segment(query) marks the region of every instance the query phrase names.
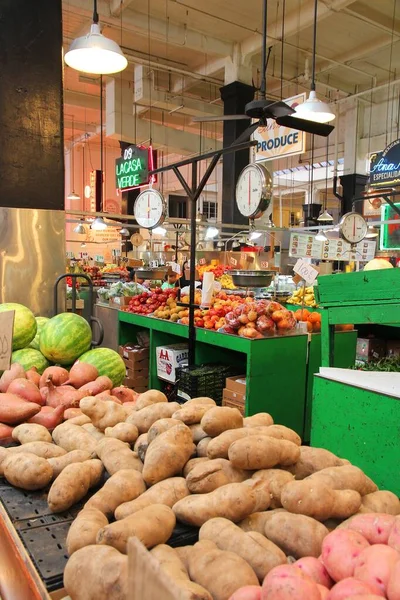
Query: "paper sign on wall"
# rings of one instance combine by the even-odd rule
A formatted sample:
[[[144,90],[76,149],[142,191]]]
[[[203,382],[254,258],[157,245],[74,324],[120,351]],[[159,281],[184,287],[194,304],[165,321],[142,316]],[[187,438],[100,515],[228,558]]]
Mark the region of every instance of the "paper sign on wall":
[[[293,271],[296,273],[307,283],[311,285],[315,280],[319,274],[317,269],[316,269],[310,264],[306,262],[302,259],[298,259],[294,267],[293,266]]]
[[[0,315],[0,371],[6,370],[10,368],[11,361],[12,347],[13,330],[15,311],[9,311],[5,312],[1,312]]]

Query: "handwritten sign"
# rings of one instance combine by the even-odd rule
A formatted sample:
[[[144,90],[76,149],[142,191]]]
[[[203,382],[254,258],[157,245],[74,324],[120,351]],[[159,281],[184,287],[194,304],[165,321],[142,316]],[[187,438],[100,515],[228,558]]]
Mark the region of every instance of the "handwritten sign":
[[[230,264],[233,266],[237,266],[237,260],[236,258],[230,257]]]
[[[120,257],[121,255],[121,250],[117,248],[118,249],[112,249],[112,256],[115,257]]]
[[[13,330],[15,311],[0,312],[0,371],[6,370],[10,368],[11,360],[12,348]]]
[[[88,259],[88,253],[86,252],[82,252],[80,253],[81,259],[86,260]]]
[[[104,256],[102,255],[95,255],[95,262],[102,263],[104,263]]]
[[[306,262],[302,259],[298,259],[293,269],[294,272],[298,274],[301,278],[309,284],[312,284],[318,276],[318,270],[313,267],[313,266]]]
[[[72,251],[67,251],[66,253],[66,257],[69,259],[74,259],[74,252]]]
[[[171,262],[169,265],[174,273],[181,275],[181,268],[179,264],[175,262]]]
[[[260,265],[261,269],[268,269],[269,266],[269,262],[267,261],[261,261]]]
[[[201,258],[199,261],[199,265],[203,266],[204,265],[205,265],[207,261],[206,260],[205,258]]]

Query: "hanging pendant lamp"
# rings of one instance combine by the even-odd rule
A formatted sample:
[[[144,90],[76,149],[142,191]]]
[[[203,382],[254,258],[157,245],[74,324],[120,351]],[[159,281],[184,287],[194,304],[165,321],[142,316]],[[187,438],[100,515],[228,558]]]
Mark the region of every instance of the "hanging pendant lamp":
[[[93,74],[104,75],[116,73],[120,72],[126,68],[128,64],[127,60],[118,44],[112,40],[102,35],[99,24],[99,16],[97,10],[97,0],[94,0],[93,22],[87,35],[75,39],[72,43],[64,58],[67,65],[78,71]]]
[[[312,69],[312,79],[311,88],[309,96],[305,102],[296,106],[295,113],[291,116],[311,121],[322,123],[327,123],[335,119],[335,115],[327,103],[317,98],[316,91],[315,73],[316,51],[317,22],[318,0],[314,0],[314,19],[313,42]]]

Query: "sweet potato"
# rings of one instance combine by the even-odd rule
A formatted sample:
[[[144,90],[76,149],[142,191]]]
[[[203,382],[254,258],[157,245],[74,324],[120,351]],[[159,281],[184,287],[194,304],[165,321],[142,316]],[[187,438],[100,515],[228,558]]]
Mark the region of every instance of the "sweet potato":
[[[89,416],[94,426],[103,431],[108,427],[112,427],[118,423],[125,421],[127,414],[123,406],[112,401],[105,401],[98,398],[86,397],[80,401],[79,406],[83,413]]]
[[[287,513],[284,509],[281,508],[272,510],[259,512],[254,512],[244,519],[237,524],[243,531],[248,532],[254,531],[259,533],[265,536],[265,526],[268,520],[269,520],[276,514],[280,512]]]
[[[360,508],[360,512],[365,513],[387,513],[393,515],[398,515],[400,512],[400,502],[398,497],[392,492],[384,490],[382,490],[369,493],[362,498],[362,503]]]
[[[180,522],[199,527],[208,520],[215,517],[224,517],[234,522],[241,521],[247,516],[254,512],[258,499],[256,490],[251,488],[243,483],[232,483],[221,487],[207,494],[195,494],[184,498],[178,501],[173,507],[174,512],[177,518]]]
[[[192,437],[193,441],[196,445],[203,439],[209,437],[202,428],[200,424],[193,424],[195,425],[190,425],[189,427],[192,433]]]
[[[78,463],[73,463],[65,467],[53,483],[49,491],[47,500],[49,507],[52,512],[63,512],[75,504],[87,494],[90,488],[98,484],[101,478],[103,471],[103,466],[100,460],[94,459]]]
[[[300,481],[292,481],[284,486],[281,493],[281,500],[282,506],[290,512],[310,516],[320,521],[324,521],[330,518],[334,518],[345,519],[355,514],[359,509],[361,505],[361,497],[359,493],[353,490],[334,490],[323,483],[319,481],[312,481],[308,478]]]
[[[12,435],[14,428],[11,426],[0,423],[0,440],[6,440],[12,437]]]
[[[119,505],[131,501],[135,499],[146,491],[146,487],[142,475],[137,471],[130,469],[118,471],[107,480],[101,489],[90,498],[85,505],[85,508],[96,508],[108,517],[112,516]]]
[[[140,434],[147,433],[151,426],[158,420],[164,418],[170,418],[173,414],[181,406],[175,402],[160,402],[158,403],[152,404],[140,410],[131,413],[126,420],[126,422],[136,425]]]
[[[205,413],[201,420],[200,424],[202,428],[208,436],[214,438],[221,434],[223,431],[241,428],[243,427],[243,418],[239,410],[235,408],[225,407],[213,407]]]
[[[147,440],[149,444],[159,435],[170,429],[175,426],[181,424],[181,421],[171,418],[162,418],[153,423],[149,429],[147,433]]]
[[[387,589],[386,593],[389,600],[399,600],[400,594],[399,592],[400,588],[400,562],[399,560],[393,568],[387,585]]]
[[[64,584],[67,594],[74,600],[125,600],[129,597],[128,590],[128,558],[113,548],[106,546],[91,545],[80,549],[73,553],[66,565],[64,572]]]
[[[358,532],[337,529],[329,533],[322,542],[322,550],[321,555],[322,561],[331,578],[336,581],[353,576],[357,558],[362,551],[369,546],[367,540]]]
[[[66,451],[62,448],[52,443],[46,442],[28,442],[24,444],[19,446],[9,448],[9,453],[14,453],[27,452],[38,456],[46,459],[50,458],[59,457],[65,455]]]
[[[145,457],[149,443],[148,440],[148,435],[149,434],[145,433],[140,435],[139,436],[136,441],[134,446],[134,450],[138,455],[142,462],[144,462]]]
[[[5,478],[11,485],[27,490],[36,490],[44,488],[51,481],[52,475],[52,469],[47,460],[34,454],[28,453],[13,453],[7,452],[1,464],[1,468]]]
[[[210,460],[206,457],[197,457],[189,459],[189,460],[184,467],[183,472],[183,477],[187,478],[187,477],[194,467],[202,463],[208,462]]]
[[[333,581],[330,577],[325,567],[321,561],[317,558],[310,556],[301,558],[294,563],[295,566],[299,568],[314,581],[318,584],[325,587],[327,590],[331,588],[333,584]]]
[[[131,451],[127,444],[117,439],[105,437],[96,445],[96,452],[101,461],[103,462],[104,466],[110,475],[114,474],[118,471],[124,469],[132,469],[141,472],[143,468],[143,464],[136,452]]]
[[[389,535],[388,542],[387,542],[389,546],[394,548],[395,549],[400,552],[400,517],[395,517],[395,519]],[[0,462],[1,460],[1,454],[0,456]],[[1,461],[0,464],[1,466]]]
[[[148,485],[153,485],[158,482],[180,473],[192,454],[194,449],[191,432],[189,428],[181,423],[159,435],[148,447],[145,458],[143,470],[143,478]]]
[[[283,512],[279,512],[265,522],[264,532],[267,538],[276,544],[286,554],[297,558],[301,558],[307,556],[318,557],[321,552],[322,543],[324,539],[329,533],[327,528],[316,520],[306,516]]]
[[[53,431],[52,434],[53,439],[57,445],[63,448],[68,452],[74,450],[84,450],[88,452],[93,456],[96,456],[96,448],[97,442],[93,437],[80,426],[79,426],[68,421],[57,426]]]
[[[106,376],[100,376],[94,381],[88,383],[82,386],[81,386],[80,390],[86,392],[86,396],[91,396],[89,395],[95,396],[100,393],[107,390],[111,390],[113,386],[111,379]]]
[[[127,544],[129,537],[136,536],[147,548],[151,548],[159,544],[165,543],[171,535],[176,523],[175,515],[171,508],[162,504],[153,504],[125,518],[108,525],[99,531],[96,540],[97,544],[104,544],[112,546],[123,553],[127,553]]]
[[[353,577],[348,577],[338,582],[329,592],[328,600],[345,600],[354,596],[360,596],[374,594],[380,595],[379,589],[376,587]]]
[[[87,451],[81,450],[73,450],[61,456],[47,459],[53,470],[53,479],[55,479],[61,472],[64,469],[70,464],[83,462],[91,459],[91,455]]]
[[[7,393],[9,394],[13,394],[29,402],[32,402],[40,405],[41,406],[45,404],[45,402],[40,392],[38,387],[31,381],[27,380],[25,376],[24,377],[15,379],[13,380],[8,388]]]
[[[261,596],[262,590],[261,586],[249,585],[251,586],[244,586],[238,589],[234,594],[230,596],[229,600],[261,600]]]
[[[391,573],[395,565],[399,560],[399,555],[397,551],[390,547],[382,544],[377,544],[364,548],[356,558],[354,565],[354,577],[374,586],[377,586],[383,595],[385,596]]]
[[[41,407],[38,404],[24,400],[13,394],[7,393],[0,393],[0,422],[5,424],[14,425],[26,421],[35,415],[40,412]]]
[[[131,444],[135,442],[139,435],[137,427],[131,423],[127,423],[123,422],[116,425],[112,427],[107,427],[105,430],[105,437],[111,437],[121,440],[119,441],[127,442]]]
[[[165,544],[161,544],[154,547],[150,553],[158,562],[163,572],[167,574],[169,578],[179,589],[179,593],[180,600],[212,600],[210,593],[199,585],[191,581],[184,565],[175,549]]]
[[[241,482],[248,478],[248,472],[240,469],[236,469],[227,459],[215,459],[213,460],[207,460],[196,465],[189,473],[186,478],[188,487],[191,493],[197,494],[208,493],[228,483]]]
[[[282,507],[281,500],[281,493],[284,486],[288,483],[293,480],[293,475],[287,471],[279,469],[263,469],[255,472],[252,476],[253,479],[258,480],[262,480],[268,482],[271,499],[270,508],[274,509]]]
[[[204,540],[194,545],[193,551],[189,555],[189,575],[191,580],[199,584],[209,591],[214,600],[227,600],[236,591],[240,588],[246,585],[258,585],[258,580],[256,574],[249,564],[237,554],[207,547]]]
[[[123,519],[132,514],[144,508],[153,504],[163,504],[172,508],[176,502],[189,495],[189,491],[185,479],[180,477],[173,477],[156,484],[143,493],[139,498],[122,504],[116,509],[115,516],[117,520]]]
[[[104,435],[105,434],[96,427],[91,423],[86,423],[82,425],[81,424],[82,430],[83,429],[89,433],[96,441],[103,439]]]
[[[300,457],[296,464],[285,469],[289,471],[299,480],[303,479],[314,473],[326,468],[331,467],[340,466],[349,462],[339,458],[328,450],[321,448],[316,448],[305,446],[300,446]]]
[[[204,438],[198,442],[196,449],[197,457],[202,458],[208,458],[208,446],[211,441],[214,438],[208,437]]]
[[[396,521],[395,516],[387,514],[370,513],[368,514],[358,514],[343,522],[339,527],[341,529],[348,529],[361,533],[370,544],[388,544],[390,536]]]
[[[264,580],[262,587],[262,600],[287,600],[291,598],[298,600],[321,600],[321,596],[317,584],[302,571],[293,565],[280,565],[270,571]]]
[[[71,525],[68,531],[66,542],[67,551],[70,556],[79,549],[96,543],[96,538],[98,531],[108,525],[108,520],[104,513],[95,508],[90,508],[85,506],[83,510],[79,512],[77,516]]]
[[[361,469],[352,465],[345,465],[341,466],[325,468],[312,475],[307,478],[307,481],[319,481],[336,490],[355,490],[362,496],[377,491],[377,486],[364,473]]]
[[[252,567],[261,583],[264,578],[271,569],[280,564],[286,564],[286,556],[274,543],[257,533],[246,533],[233,523],[225,518],[213,518],[203,524],[198,535],[200,540],[207,539],[213,541],[217,546],[221,550],[233,552],[240,556]]]
[[[247,427],[270,426],[274,424],[273,417],[268,413],[258,413],[254,415],[243,419],[243,427]]]
[[[136,409],[137,411],[141,410],[146,407],[150,406],[154,404],[163,403],[167,403],[168,399],[164,393],[158,390],[151,389],[139,395],[136,400]]]
[[[238,468],[249,470],[255,470],[272,468],[277,465],[289,465],[295,463],[300,454],[298,446],[292,442],[284,440],[278,440],[272,437],[259,435],[251,435],[233,442],[229,448],[228,455],[232,464]]]
[[[17,441],[21,444],[25,444],[29,442],[35,442],[39,441],[44,442],[52,442],[52,438],[51,435],[47,429],[41,425],[24,423],[14,428],[12,434],[12,438]]]

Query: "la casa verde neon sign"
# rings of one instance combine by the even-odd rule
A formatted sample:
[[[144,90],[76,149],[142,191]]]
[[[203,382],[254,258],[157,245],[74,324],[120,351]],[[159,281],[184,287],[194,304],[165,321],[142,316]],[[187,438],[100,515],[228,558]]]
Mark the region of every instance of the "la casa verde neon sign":
[[[371,156],[370,165],[370,186],[375,188],[392,186],[400,184],[400,140],[396,140],[389,145],[383,152],[374,154]]]
[[[125,191],[137,188],[154,182],[154,177],[148,174],[154,167],[153,147],[147,147],[131,145],[124,149],[123,156],[115,160],[115,164],[116,186],[118,190]]]

